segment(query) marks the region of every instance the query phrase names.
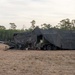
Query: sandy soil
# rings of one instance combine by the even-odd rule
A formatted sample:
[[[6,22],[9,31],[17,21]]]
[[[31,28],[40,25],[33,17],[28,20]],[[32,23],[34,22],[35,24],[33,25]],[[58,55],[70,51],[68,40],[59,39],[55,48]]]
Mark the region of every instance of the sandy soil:
[[[12,50],[4,51],[4,49],[5,45],[0,44],[0,75],[75,75],[75,51],[71,50],[72,51],[35,51],[37,50],[33,51],[29,51],[21,50],[23,51],[19,50]]]

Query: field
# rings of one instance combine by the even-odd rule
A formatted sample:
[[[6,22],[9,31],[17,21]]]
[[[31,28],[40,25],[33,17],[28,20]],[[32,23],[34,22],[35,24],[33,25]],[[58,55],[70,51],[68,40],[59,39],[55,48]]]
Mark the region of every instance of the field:
[[[27,51],[23,50],[8,50],[6,51],[4,50],[5,46],[6,45],[0,44],[0,75],[75,75],[75,51],[73,50],[67,51],[69,50],[65,51],[39,51],[33,50],[35,51],[31,50]]]

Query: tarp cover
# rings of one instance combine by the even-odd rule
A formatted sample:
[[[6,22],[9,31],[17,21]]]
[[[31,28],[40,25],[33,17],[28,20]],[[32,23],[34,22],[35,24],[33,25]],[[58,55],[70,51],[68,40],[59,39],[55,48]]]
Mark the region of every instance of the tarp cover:
[[[41,35],[39,34],[43,35],[43,37],[51,43],[58,47],[65,49],[75,49],[75,31],[69,30],[64,30],[56,29],[52,28],[54,29],[50,28],[52,29],[47,29],[43,30],[43,29],[36,28],[35,30],[34,28],[34,31],[36,35]]]

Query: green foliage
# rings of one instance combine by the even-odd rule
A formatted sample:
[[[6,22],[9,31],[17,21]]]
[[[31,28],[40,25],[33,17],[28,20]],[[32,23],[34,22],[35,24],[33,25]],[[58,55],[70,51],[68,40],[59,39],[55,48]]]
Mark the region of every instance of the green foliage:
[[[0,29],[1,29],[5,30],[6,28],[4,26],[0,25]]]
[[[52,27],[50,24],[47,24],[45,23],[41,25],[42,29],[48,29]]]
[[[15,30],[17,26],[16,27],[15,23],[10,23],[12,31],[13,30]]]
[[[66,18],[68,19],[64,19],[59,22],[61,23],[57,23],[59,24],[54,27],[56,28],[68,30],[74,30],[75,28],[75,20],[70,21],[70,19]]]
[[[35,27],[35,25],[36,21],[34,20],[31,21],[32,27],[31,25],[30,29],[34,29]]]
[[[6,30],[0,29],[0,41],[8,41],[13,39],[13,34],[18,32],[22,32],[24,31],[18,30],[10,30],[12,29]]]

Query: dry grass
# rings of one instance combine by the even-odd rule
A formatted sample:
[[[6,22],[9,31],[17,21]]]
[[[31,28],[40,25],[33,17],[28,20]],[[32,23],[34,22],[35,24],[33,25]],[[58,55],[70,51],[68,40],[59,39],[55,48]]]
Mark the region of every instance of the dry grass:
[[[23,51],[19,50],[12,50],[4,51],[4,49],[5,45],[0,44],[0,75],[75,75],[75,51],[35,51],[37,50],[33,51],[29,51],[21,50]]]

